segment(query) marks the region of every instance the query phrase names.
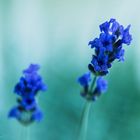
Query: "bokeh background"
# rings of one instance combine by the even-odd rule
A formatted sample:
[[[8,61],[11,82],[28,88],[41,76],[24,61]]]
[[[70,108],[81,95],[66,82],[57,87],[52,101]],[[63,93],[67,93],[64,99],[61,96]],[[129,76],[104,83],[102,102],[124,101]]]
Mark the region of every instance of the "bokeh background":
[[[99,25],[112,17],[117,19],[122,24],[126,26],[131,23],[131,33],[133,36],[133,40],[130,47],[125,46],[126,48],[125,59],[126,61],[122,63],[115,62],[106,79],[108,79],[109,86],[107,94],[103,95],[96,103],[93,103],[90,114],[87,140],[140,140],[140,47],[140,17],[139,12],[140,0],[54,0],[0,0],[0,140],[27,140],[26,135],[25,128],[14,119],[8,119],[7,115],[11,107],[16,104],[16,96],[13,92],[13,88],[19,79],[23,70],[31,63],[38,63],[42,66],[40,72],[48,86],[48,91],[39,95],[39,104],[44,114],[44,119],[39,123],[35,123],[30,126],[30,135],[28,140],[76,140],[77,130],[79,123],[80,117],[85,100],[80,97],[79,93],[81,89],[77,82],[77,77],[87,71],[87,66],[91,59],[92,51],[88,46],[88,41],[99,35]]]

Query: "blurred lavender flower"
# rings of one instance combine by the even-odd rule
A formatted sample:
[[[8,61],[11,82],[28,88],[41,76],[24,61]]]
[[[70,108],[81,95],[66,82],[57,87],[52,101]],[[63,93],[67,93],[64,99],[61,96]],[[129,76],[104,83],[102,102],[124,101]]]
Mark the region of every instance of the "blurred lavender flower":
[[[15,94],[19,95],[19,98],[17,98],[18,105],[16,107],[12,108],[10,112],[9,113],[9,117],[14,118],[15,118],[21,122],[22,124],[27,125],[34,121],[39,121],[42,119],[43,115],[39,108],[37,104],[36,98],[35,98],[39,91],[46,91],[47,89],[47,88],[45,84],[42,80],[41,76],[37,73],[40,68],[40,66],[36,64],[31,64],[27,69],[23,71],[24,76],[21,77],[19,82],[16,85],[14,90]]]

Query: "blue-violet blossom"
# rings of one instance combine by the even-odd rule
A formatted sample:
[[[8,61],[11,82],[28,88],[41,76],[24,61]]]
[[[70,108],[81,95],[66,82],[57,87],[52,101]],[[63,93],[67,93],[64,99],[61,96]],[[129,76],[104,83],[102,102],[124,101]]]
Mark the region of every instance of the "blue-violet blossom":
[[[112,64],[112,62],[116,59],[118,59],[120,61],[124,61],[124,53],[125,51],[123,47],[123,44],[130,45],[132,38],[132,37],[129,33],[130,25],[129,25],[125,28],[121,25],[114,19],[110,19],[109,23],[108,21],[100,25],[100,30],[101,32],[98,38],[96,38],[89,42],[90,47],[95,49],[95,53],[93,54],[91,62],[89,65],[89,69],[96,75],[105,75],[108,73],[108,69],[111,68]]]
[[[47,88],[45,84],[42,80],[42,77],[37,73],[40,68],[40,66],[36,64],[31,64],[28,68],[23,71],[24,76],[21,77],[19,82],[16,85],[14,89],[14,93],[18,95],[17,101],[18,105],[12,108],[10,112],[9,113],[9,117],[11,118],[15,118],[21,122],[22,124],[26,125],[30,124],[30,123],[35,121],[39,121],[42,119],[43,115],[41,111],[38,106],[36,99],[36,95],[37,95],[39,91],[46,91]]]
[[[90,72],[83,75],[78,79],[79,84],[83,87],[83,91],[81,93],[82,96],[88,100],[90,100],[95,101],[97,98],[98,97],[107,90],[107,85],[108,87],[107,81],[103,79],[103,76],[107,74],[108,74],[109,70],[112,66],[113,61],[117,59],[119,60],[117,61],[124,61],[124,55],[125,51],[123,47],[123,44],[130,45],[131,41],[132,41],[132,37],[129,32],[130,26],[129,24],[125,29],[122,24],[121,26],[115,19],[110,19],[110,21],[107,21],[100,25],[100,30],[101,32],[98,38],[96,38],[89,42],[90,47],[93,49],[94,49],[94,53],[92,57],[92,59],[88,67],[89,68]],[[91,72],[94,76],[94,78],[92,82],[91,81],[91,76],[90,71]]]

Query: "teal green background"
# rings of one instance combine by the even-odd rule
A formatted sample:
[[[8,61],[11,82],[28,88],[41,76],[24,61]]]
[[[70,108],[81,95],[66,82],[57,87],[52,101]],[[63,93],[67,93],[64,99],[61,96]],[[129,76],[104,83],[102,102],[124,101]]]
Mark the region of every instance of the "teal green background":
[[[13,92],[14,85],[16,84],[24,69],[31,63],[39,63],[41,66],[40,74],[44,77],[44,81],[48,86],[48,91],[39,95],[38,102],[44,113],[44,119],[39,123],[32,124],[29,128],[29,140],[77,140],[77,134],[80,117],[85,100],[81,98],[79,94],[81,89],[77,82],[77,77],[78,77],[88,70],[87,66],[91,59],[91,56],[93,52],[87,45],[90,40],[98,36],[99,32],[99,24],[111,18],[116,18],[119,22],[125,26],[131,23],[131,33],[133,36],[133,40],[130,47],[125,46],[126,50],[124,63],[115,62],[113,66],[110,70],[110,74],[106,78],[109,84],[107,94],[105,94],[95,103],[93,103],[90,113],[87,140],[140,140],[140,54],[140,21],[139,10],[140,0],[54,0],[0,0],[0,140],[27,140],[27,133],[24,127],[14,119],[8,119],[7,115],[12,106],[16,105],[16,96]]]

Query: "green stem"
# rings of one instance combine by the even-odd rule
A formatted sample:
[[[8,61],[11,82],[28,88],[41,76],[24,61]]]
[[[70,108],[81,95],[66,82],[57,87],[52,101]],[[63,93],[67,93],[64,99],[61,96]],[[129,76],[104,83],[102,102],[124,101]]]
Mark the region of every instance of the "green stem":
[[[30,127],[28,127],[30,126],[26,127],[26,140],[30,140]]]
[[[86,140],[87,129],[88,123],[88,119],[91,105],[91,101],[86,101],[86,103],[85,103],[81,118],[80,124],[80,128],[78,129],[80,129],[79,136],[78,140]]]
[[[89,92],[91,93],[94,87],[96,80],[97,77],[95,76],[91,84]]]
[[[91,106],[91,102],[93,101],[87,100],[84,106],[81,118],[80,122],[80,126],[79,131],[80,129],[78,140],[88,140],[86,139],[88,124],[88,119]],[[95,85],[96,79],[98,77],[95,76],[92,82],[89,90],[89,93],[90,95],[93,91],[93,89]]]
[[[21,134],[21,138],[19,139],[30,140],[30,127],[28,126],[23,126],[22,129]]]

